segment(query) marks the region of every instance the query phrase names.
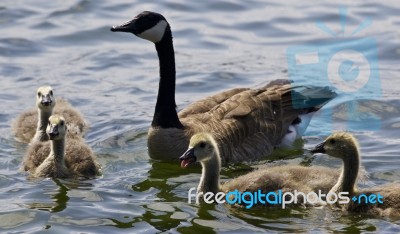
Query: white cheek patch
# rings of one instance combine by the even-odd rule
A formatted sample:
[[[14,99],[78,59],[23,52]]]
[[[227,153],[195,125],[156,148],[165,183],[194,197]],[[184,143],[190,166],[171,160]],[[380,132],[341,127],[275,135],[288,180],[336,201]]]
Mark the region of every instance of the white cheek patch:
[[[137,36],[142,38],[154,42],[152,43],[156,43],[159,42],[162,38],[164,34],[166,28],[168,24],[167,23],[165,20],[159,21],[156,25],[149,29],[137,35]]]

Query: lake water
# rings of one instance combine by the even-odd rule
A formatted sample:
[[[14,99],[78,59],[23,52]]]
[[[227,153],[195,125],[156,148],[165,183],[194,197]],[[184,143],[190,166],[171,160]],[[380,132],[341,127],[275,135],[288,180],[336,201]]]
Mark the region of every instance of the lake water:
[[[290,71],[286,56],[288,47],[309,43],[332,40],[332,36],[316,26],[316,22],[323,22],[335,32],[341,32],[340,9],[347,7],[346,30],[353,31],[367,19],[371,20],[370,25],[357,34],[357,38],[367,37],[375,39],[378,56],[380,92],[378,101],[365,100],[359,104],[380,118],[379,128],[353,131],[360,141],[363,157],[363,166],[369,174],[369,181],[359,186],[371,186],[400,180],[400,159],[399,155],[400,133],[400,69],[398,65],[400,53],[400,3],[396,1],[358,1],[351,3],[344,1],[324,1],[320,3],[288,0],[283,3],[255,0],[240,3],[235,1],[185,1],[175,0],[164,3],[134,0],[98,1],[91,0],[54,1],[2,0],[0,4],[0,108],[0,233],[42,232],[63,233],[71,232],[102,233],[151,233],[163,231],[189,233],[202,232],[346,232],[351,233],[375,231],[384,232],[400,232],[400,221],[357,214],[347,214],[327,209],[242,209],[219,205],[201,205],[187,204],[187,190],[197,185],[200,175],[200,166],[181,170],[179,161],[159,162],[149,158],[146,145],[146,133],[152,119],[158,87],[158,62],[153,44],[128,34],[109,32],[110,26],[125,22],[144,10],[161,12],[172,26],[176,53],[177,79],[176,101],[179,109],[200,98],[234,87],[257,87],[277,78],[288,78]],[[85,139],[98,156],[103,166],[103,176],[90,180],[29,180],[19,169],[27,145],[16,142],[11,131],[11,122],[23,111],[33,106],[37,86],[52,85],[57,96],[65,97],[82,112],[92,126]],[[342,129],[347,120],[345,108],[339,108],[344,103],[338,103],[333,118],[326,113],[318,115],[311,123],[303,147],[309,149],[324,138],[333,129]],[[288,150],[278,152],[259,163],[283,163],[340,166],[339,162],[326,156],[314,157],[302,150]],[[223,167],[222,179],[232,178],[249,171],[257,165],[245,163]],[[327,118],[332,119],[333,125],[327,124]]]

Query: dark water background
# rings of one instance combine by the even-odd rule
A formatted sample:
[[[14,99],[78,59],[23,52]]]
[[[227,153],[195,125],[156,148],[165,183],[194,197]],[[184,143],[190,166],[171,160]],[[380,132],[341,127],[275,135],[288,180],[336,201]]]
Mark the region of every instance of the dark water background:
[[[288,78],[286,52],[288,47],[309,42],[327,40],[332,37],[314,26],[316,21],[324,22],[335,31],[340,30],[339,7],[348,7],[347,27],[353,30],[367,18],[372,18],[372,24],[360,33],[358,37],[373,37],[377,43],[382,96],[378,102],[364,101],[362,105],[382,119],[381,127],[373,131],[355,131],[362,147],[363,165],[369,174],[369,179],[363,187],[400,180],[400,159],[399,155],[400,129],[399,107],[400,75],[399,61],[400,51],[400,3],[396,1],[356,1],[351,3],[335,1],[306,2],[302,1],[285,1],[281,3],[255,0],[239,2],[233,1],[171,1],[167,2],[122,0],[110,1],[54,1],[2,0],[0,6],[0,233],[41,232],[63,233],[72,232],[113,233],[150,233],[164,231],[189,233],[262,231],[271,232],[348,232],[373,231],[400,232],[400,221],[355,214],[345,214],[324,209],[240,209],[219,205],[188,205],[186,199],[188,189],[197,185],[201,168],[181,169],[178,161],[168,163],[151,160],[147,154],[146,133],[152,118],[158,87],[158,62],[153,44],[130,35],[110,33],[110,26],[124,22],[144,10],[158,11],[166,16],[172,27],[176,53],[177,75],[177,103],[179,109],[200,98],[233,87],[256,87],[277,78]],[[42,85],[52,85],[57,96],[65,97],[82,112],[92,127],[85,138],[102,162],[104,175],[97,179],[81,181],[69,180],[29,180],[18,170],[27,146],[14,140],[10,127],[14,118],[23,111],[33,106],[36,89]],[[262,162],[317,164],[340,166],[338,161],[325,157],[313,158],[301,150],[279,152]],[[326,126],[326,116],[320,115],[313,120],[304,143],[304,148],[311,148],[332,130]],[[226,179],[248,172],[253,165],[242,164],[223,167],[222,176]],[[346,111],[338,108],[334,116],[334,129],[340,129],[346,121]]]

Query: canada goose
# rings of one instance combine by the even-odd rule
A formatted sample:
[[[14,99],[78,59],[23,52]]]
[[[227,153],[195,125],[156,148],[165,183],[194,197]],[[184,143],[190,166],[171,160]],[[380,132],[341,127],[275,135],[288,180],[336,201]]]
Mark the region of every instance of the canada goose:
[[[52,88],[49,86],[42,86],[37,89],[36,102],[37,110],[33,109],[25,112],[20,115],[17,120],[14,124],[13,129],[16,136],[19,140],[24,142],[28,142],[32,139],[39,141],[46,141],[49,139],[46,133],[46,129],[48,120],[51,115],[56,104],[56,100],[54,97]]]
[[[221,185],[219,181],[221,165],[221,160],[217,143],[209,133],[198,133],[191,137],[188,150],[180,157],[182,167],[186,167],[196,162],[200,162],[202,166],[202,175],[197,189],[197,193],[213,192],[215,194],[220,191],[227,193],[228,192],[237,190],[241,192],[255,192],[260,190],[264,193],[281,189],[283,192],[287,192],[296,190],[306,193],[321,190],[325,195],[336,182],[340,172],[337,170],[319,166],[311,167],[304,167],[295,165],[289,166],[277,166],[263,169],[259,169],[231,180]]]
[[[199,132],[210,132],[217,142],[222,156],[222,163],[255,160],[270,154],[275,146],[279,145],[289,126],[294,121],[302,114],[316,111],[335,96],[335,93],[327,88],[293,87],[287,82],[275,82],[259,89],[239,88],[228,90],[195,102],[177,113],[175,99],[175,85],[176,80],[174,51],[170,26],[162,15],[154,12],[144,11],[129,21],[121,25],[112,27],[110,31],[118,31],[132,33],[137,36],[155,43],[159,59],[160,75],[159,90],[152,123],[148,133],[148,148],[150,157],[158,159],[175,159],[184,152],[192,135]],[[307,107],[294,109],[295,103],[308,103]]]
[[[74,108],[64,99],[55,99],[53,89],[49,86],[43,86],[37,89],[36,102],[37,110],[34,108],[24,112],[13,122],[13,130],[17,140],[28,144],[31,141],[47,141],[49,139],[45,131],[47,125],[48,119],[53,113],[61,115],[65,117],[69,125],[74,127],[69,128],[75,132],[69,131],[67,136],[72,136],[76,134],[83,136],[88,127],[88,125],[80,113]]]
[[[371,195],[372,194],[379,194],[383,196],[383,203],[371,204],[366,204],[362,202],[358,203],[350,201],[350,205],[347,206],[347,210],[359,212],[363,212],[385,216],[400,216],[400,184],[395,184],[393,183],[375,187],[362,189],[357,189],[355,186],[356,180],[359,170],[361,158],[360,157],[359,146],[358,142],[354,136],[347,132],[335,132],[323,142],[317,145],[312,151],[314,153],[324,153],[330,156],[341,159],[343,163],[343,168],[340,176],[335,185],[331,188],[330,192],[338,193],[341,192],[348,192],[350,198],[357,197],[361,194]]]
[[[49,136],[50,141],[44,142],[33,142],[29,147],[23,163],[23,170],[31,173],[33,177],[57,177],[59,178],[80,176],[89,177],[97,176],[100,172],[100,166],[96,161],[96,157],[88,146],[83,141],[83,139],[77,137],[73,138],[66,138],[67,130],[67,125],[65,120],[62,116],[56,115],[52,115],[49,119],[46,131]]]

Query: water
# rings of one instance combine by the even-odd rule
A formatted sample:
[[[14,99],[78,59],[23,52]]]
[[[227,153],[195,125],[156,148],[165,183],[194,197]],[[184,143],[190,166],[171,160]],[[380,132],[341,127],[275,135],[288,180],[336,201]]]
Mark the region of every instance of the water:
[[[144,10],[156,11],[165,15],[172,26],[176,53],[177,75],[177,103],[179,109],[200,98],[233,87],[257,87],[274,79],[289,77],[285,50],[291,46],[332,38],[315,26],[315,21],[322,21],[334,30],[340,31],[339,9],[344,6],[348,7],[347,29],[353,30],[367,18],[372,18],[372,24],[357,35],[361,37],[373,37],[377,42],[382,95],[378,102],[365,100],[362,105],[382,119],[380,128],[373,131],[355,131],[362,147],[363,164],[370,177],[364,186],[400,181],[400,160],[398,156],[400,133],[399,67],[399,3],[395,1],[379,2],[368,1],[353,3],[342,2],[306,3],[302,1],[286,1],[282,3],[255,0],[244,3],[229,1],[201,1],[186,3],[178,0],[161,3],[154,1],[141,2],[129,0],[103,1],[50,1],[5,0],[0,3],[0,77],[1,81],[0,94],[1,107],[0,120],[0,232],[90,232],[94,233],[173,232],[275,232],[400,232],[400,220],[336,212],[325,209],[255,209],[247,210],[218,205],[191,205],[186,202],[187,191],[198,184],[200,168],[181,169],[178,162],[158,162],[148,158],[146,144],[146,132],[152,118],[158,88],[158,62],[153,45],[132,35],[109,32],[110,26],[124,22]],[[98,156],[103,166],[104,176],[91,180],[30,180],[18,170],[27,146],[15,141],[11,132],[11,123],[18,114],[34,105],[34,95],[38,85],[52,85],[57,95],[65,97],[82,112],[92,126],[85,139]],[[262,162],[317,164],[340,166],[338,161],[325,157],[312,158],[301,150],[279,152]],[[331,129],[325,125],[326,116],[320,114],[311,123],[304,147],[310,148],[322,139]],[[256,165],[240,164],[223,168],[222,176],[225,180],[247,172]],[[333,128],[340,129],[346,121],[346,111],[339,108],[333,118]]]

